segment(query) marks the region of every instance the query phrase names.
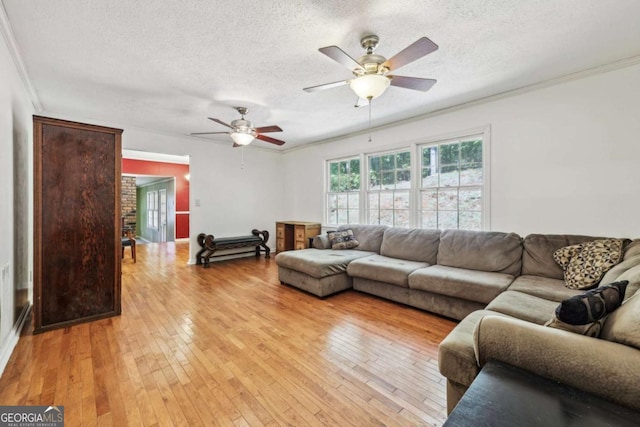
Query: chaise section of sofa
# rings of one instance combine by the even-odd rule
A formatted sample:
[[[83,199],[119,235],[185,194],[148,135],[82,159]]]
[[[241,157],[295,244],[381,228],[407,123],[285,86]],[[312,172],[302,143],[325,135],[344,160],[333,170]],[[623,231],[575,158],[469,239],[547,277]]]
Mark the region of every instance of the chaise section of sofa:
[[[347,266],[354,260],[376,254],[374,252],[347,250],[336,251],[312,249],[288,251],[277,254],[276,259],[278,266],[278,272],[281,283],[289,284],[320,297],[325,297],[332,294],[352,287],[352,279],[346,274]]]
[[[276,255],[276,262],[278,266],[279,279],[281,283],[293,286],[322,298],[341,291],[352,288],[352,278],[347,275],[347,267],[351,262],[360,258],[376,255],[379,251],[386,226],[351,226],[359,245],[354,249],[332,250],[326,235],[318,236],[314,239],[314,248],[292,251],[281,252]],[[347,227],[340,227],[339,232]]]

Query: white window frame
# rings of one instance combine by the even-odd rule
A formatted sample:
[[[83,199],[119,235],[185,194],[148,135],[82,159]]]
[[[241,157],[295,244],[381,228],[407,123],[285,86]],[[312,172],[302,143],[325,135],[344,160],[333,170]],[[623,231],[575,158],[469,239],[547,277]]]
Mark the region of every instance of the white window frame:
[[[422,139],[390,145],[382,148],[378,151],[368,151],[324,159],[324,177],[323,208],[324,225],[331,228],[341,224],[330,224],[328,216],[328,201],[330,172],[329,168],[330,162],[359,158],[360,162],[359,224],[369,224],[368,208],[369,162],[369,157],[410,150],[411,159],[411,179],[409,203],[409,228],[419,228],[421,221],[421,182],[422,164],[421,151],[424,146],[439,144],[449,141],[464,140],[475,136],[482,137],[483,146],[482,220],[482,230],[491,230],[491,189],[490,185],[491,179],[490,169],[491,149],[491,126],[485,126],[441,135],[428,139]]]
[[[363,167],[363,156],[356,154],[357,155],[346,156],[338,158],[326,159],[325,162],[325,174],[324,183],[325,187],[324,196],[324,224],[331,226],[336,226],[342,224],[362,224],[363,215],[362,214],[362,193],[363,185],[362,181],[364,168]],[[360,187],[358,190],[337,192],[332,192],[330,180],[331,178],[331,164],[346,161],[351,161],[353,160],[358,160],[360,167],[359,171],[360,175]],[[329,215],[330,204],[329,199],[333,196],[337,198],[341,195],[345,195],[347,198],[347,211],[358,209],[358,215],[355,221],[351,221],[351,215],[347,214],[347,222],[343,223],[332,223],[330,213]],[[349,205],[349,195],[354,193],[358,194],[358,205],[353,207]],[[336,221],[338,218],[338,214],[336,214]]]
[[[452,137],[447,137],[423,143],[417,144],[415,152],[416,156],[416,184],[415,188],[416,204],[416,208],[415,227],[422,227],[422,194],[426,189],[422,187],[422,152],[423,148],[463,142],[469,140],[478,139],[482,140],[482,181],[480,184],[468,185],[460,185],[442,186],[438,185],[431,188],[437,191],[447,189],[467,190],[479,189],[482,195],[481,212],[481,226],[480,230],[490,230],[490,192],[489,188],[490,178],[490,133],[488,127],[479,131],[466,133]],[[458,216],[460,212],[458,205]],[[442,228],[439,223],[438,228]]]
[[[414,179],[415,163],[413,150],[409,147],[404,146],[390,150],[372,153],[367,153],[365,157],[366,173],[366,182],[363,188],[365,203],[364,215],[366,224],[372,224],[370,221],[370,196],[376,192],[378,195],[378,210],[380,219],[380,197],[384,194],[391,194],[395,201],[395,193],[406,193],[408,201],[408,206],[407,210],[408,220],[406,227],[412,227],[413,221],[413,208],[414,204],[412,194],[414,186]],[[408,153],[410,158],[410,164],[409,171],[410,177],[409,182],[409,188],[404,189],[400,188],[386,189],[370,190],[370,184],[369,180],[371,175],[370,164],[371,157],[382,157],[388,155],[396,155],[401,153]],[[391,209],[393,217],[392,226],[403,226],[397,225],[396,220],[398,218],[396,206]],[[397,174],[398,168],[394,168],[394,174]],[[397,184],[397,175],[394,183]],[[380,224],[379,221],[374,224]]]

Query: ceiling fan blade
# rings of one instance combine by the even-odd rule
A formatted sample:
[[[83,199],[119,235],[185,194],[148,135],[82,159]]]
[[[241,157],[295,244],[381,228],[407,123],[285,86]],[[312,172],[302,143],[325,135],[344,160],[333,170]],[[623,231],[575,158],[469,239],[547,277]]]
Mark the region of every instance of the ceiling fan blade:
[[[404,49],[391,58],[386,61],[383,65],[393,71],[397,70],[397,69],[433,52],[438,49],[438,45],[437,45],[427,37],[422,37],[415,42]]]
[[[234,128],[230,125],[218,119],[209,117],[208,119],[218,123],[229,128],[233,129]]]
[[[352,71],[356,69],[364,70],[362,66],[353,58],[337,46],[329,46],[318,49],[319,51]]]
[[[190,133],[190,135],[205,135],[222,134],[229,134],[229,132],[200,132],[198,133]]]
[[[386,76],[391,78],[391,85],[393,86],[416,90],[426,92],[438,81],[434,79],[418,78],[414,77],[398,76]]]
[[[266,133],[277,132],[281,132],[282,130],[279,126],[273,125],[275,126],[269,126],[254,128],[255,132],[260,133]]]
[[[320,85],[311,87],[304,88],[303,90],[307,92],[314,92],[323,90],[330,89],[342,86],[349,84],[349,80],[342,80],[344,81],[339,81]]]
[[[261,140],[267,142],[278,145],[282,145],[286,142],[273,138],[263,135],[259,134],[255,136],[257,137],[256,138]]]

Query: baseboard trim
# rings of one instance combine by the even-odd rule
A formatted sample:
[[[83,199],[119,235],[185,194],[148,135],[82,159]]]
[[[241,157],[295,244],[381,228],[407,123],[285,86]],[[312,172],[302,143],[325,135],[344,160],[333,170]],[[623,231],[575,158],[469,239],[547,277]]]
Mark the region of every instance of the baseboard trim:
[[[28,304],[22,311],[18,320],[15,324],[8,337],[5,347],[0,355],[0,376],[2,375],[17,344],[23,328],[28,318],[32,308],[32,304]]]

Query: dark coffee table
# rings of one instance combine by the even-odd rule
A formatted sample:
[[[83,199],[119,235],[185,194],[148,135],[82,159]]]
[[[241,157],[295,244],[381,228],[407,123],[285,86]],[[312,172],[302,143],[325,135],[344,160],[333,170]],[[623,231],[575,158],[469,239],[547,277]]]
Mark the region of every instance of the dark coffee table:
[[[593,395],[506,364],[491,361],[486,364],[452,412],[442,427],[550,427],[554,426],[565,427],[640,426],[640,413],[631,409],[608,401]]]

